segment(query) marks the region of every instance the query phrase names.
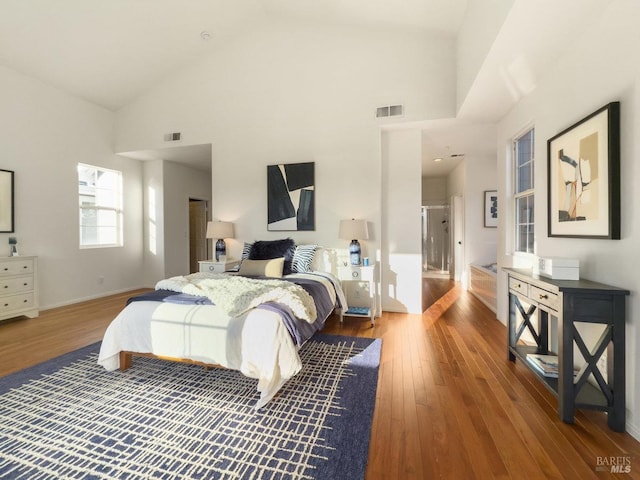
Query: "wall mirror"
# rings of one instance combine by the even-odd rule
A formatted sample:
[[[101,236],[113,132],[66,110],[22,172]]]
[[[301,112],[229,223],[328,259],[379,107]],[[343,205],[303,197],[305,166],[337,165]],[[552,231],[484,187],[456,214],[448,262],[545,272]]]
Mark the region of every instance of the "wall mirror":
[[[9,233],[14,232],[14,172],[12,171],[0,169],[0,233]]]

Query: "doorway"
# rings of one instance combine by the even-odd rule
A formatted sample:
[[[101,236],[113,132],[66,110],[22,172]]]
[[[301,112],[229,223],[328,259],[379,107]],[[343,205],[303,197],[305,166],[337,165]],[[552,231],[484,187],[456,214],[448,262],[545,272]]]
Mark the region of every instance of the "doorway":
[[[193,273],[199,271],[199,266],[198,261],[209,260],[209,242],[206,238],[206,233],[208,217],[208,201],[189,197],[189,256],[190,272]]]
[[[438,205],[434,206],[422,206],[422,265],[423,277],[449,278],[450,274],[450,262],[451,258],[450,253],[450,210],[449,205]]]

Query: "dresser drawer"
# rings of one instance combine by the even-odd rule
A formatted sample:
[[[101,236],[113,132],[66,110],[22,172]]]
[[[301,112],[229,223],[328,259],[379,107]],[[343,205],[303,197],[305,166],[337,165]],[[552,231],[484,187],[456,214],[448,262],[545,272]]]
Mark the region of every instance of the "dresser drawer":
[[[529,296],[529,284],[518,279],[517,278],[509,277],[509,289],[517,292],[525,296]]]
[[[30,274],[34,272],[34,266],[33,259],[21,259],[19,260],[4,260],[0,261],[0,277],[5,276],[17,275],[26,274]]]
[[[14,311],[31,308],[35,305],[33,293],[27,293],[19,295],[14,295],[0,298],[0,315]]]
[[[536,287],[532,285],[530,295],[531,300],[532,300],[558,311],[558,294]]]
[[[30,291],[34,289],[34,282],[32,276],[26,276],[24,277],[18,277],[4,278],[0,277],[0,296],[8,295],[23,292]]]

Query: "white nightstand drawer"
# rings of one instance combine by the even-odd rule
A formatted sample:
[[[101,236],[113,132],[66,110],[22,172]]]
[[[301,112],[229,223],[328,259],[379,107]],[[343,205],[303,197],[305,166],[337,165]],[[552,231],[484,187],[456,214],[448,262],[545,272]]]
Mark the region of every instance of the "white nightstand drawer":
[[[224,262],[208,261],[199,261],[199,272],[218,273],[223,273],[234,269],[240,264],[240,260],[229,260]]]

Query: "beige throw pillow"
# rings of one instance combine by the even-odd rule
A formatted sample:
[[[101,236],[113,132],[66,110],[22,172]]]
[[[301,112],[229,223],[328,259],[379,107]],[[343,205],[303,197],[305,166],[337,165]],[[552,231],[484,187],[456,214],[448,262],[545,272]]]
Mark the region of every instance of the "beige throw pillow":
[[[264,276],[277,278],[281,278],[282,276],[284,264],[284,257],[266,260],[255,260],[247,259],[243,260],[239,272],[240,275],[247,275]]]

